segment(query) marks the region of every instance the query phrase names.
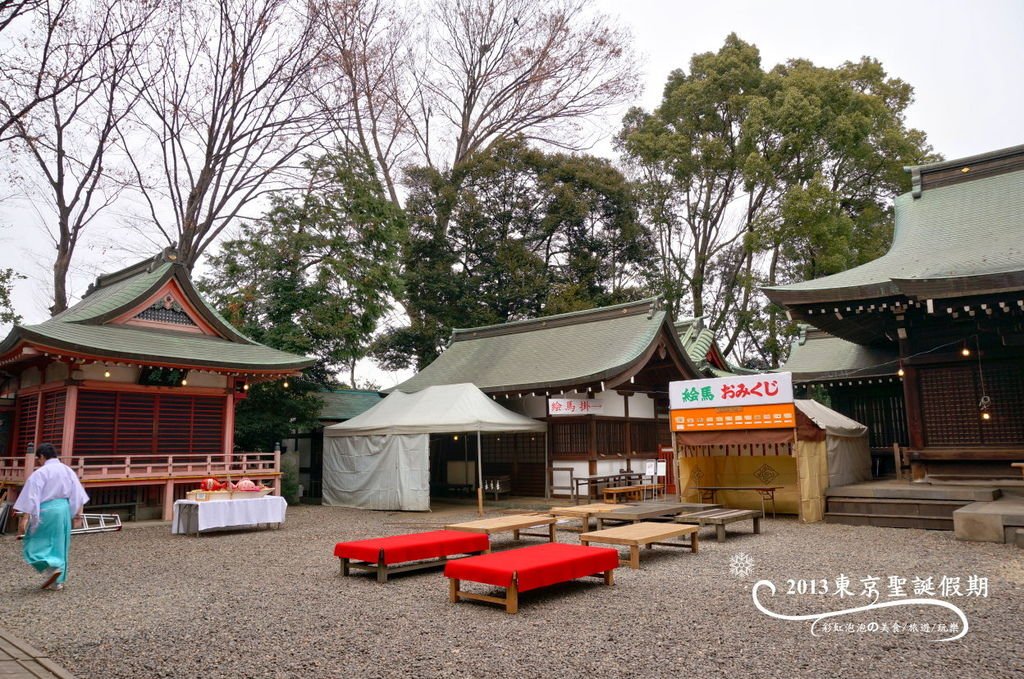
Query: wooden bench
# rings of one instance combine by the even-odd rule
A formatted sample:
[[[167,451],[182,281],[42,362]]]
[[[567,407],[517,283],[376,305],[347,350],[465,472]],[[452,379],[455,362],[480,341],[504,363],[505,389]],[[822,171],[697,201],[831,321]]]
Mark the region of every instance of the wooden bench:
[[[556,542],[555,526],[557,519],[551,515],[533,514],[515,514],[454,524],[445,526],[446,530],[464,531],[489,535],[499,532],[512,531],[513,539],[518,541],[522,536],[547,537],[550,542]],[[523,529],[533,528],[542,526],[548,527],[546,533],[524,533]]]
[[[481,554],[489,551],[489,539],[486,534],[472,533],[461,531],[440,530],[364,540],[337,543],[333,554],[341,560],[341,574],[349,577],[351,568],[376,572],[378,582],[386,583],[389,574],[435,567],[446,564],[450,556],[461,554]]]
[[[647,522],[640,522],[581,534],[580,538],[581,544],[588,545],[592,542],[628,546],[630,551],[628,563],[632,569],[639,569],[639,559],[640,547],[644,546],[651,550],[656,545],[690,548],[693,553],[698,553],[698,535],[699,527],[694,525],[681,525]],[[690,535],[689,544],[682,542],[665,542],[671,538],[682,537]]]
[[[627,501],[641,501],[645,496],[647,491],[652,491],[652,494],[656,496],[660,486],[656,484],[637,484],[639,485],[622,486],[605,488],[603,492],[604,501],[608,502],[617,503],[621,497]]]
[[[760,524],[762,512],[755,510],[721,508],[680,515],[674,520],[679,523],[690,524],[696,524],[700,526],[715,525],[718,542],[724,542],[726,537],[725,525],[749,519],[753,519],[753,534],[760,534]]]
[[[610,549],[560,543],[545,543],[536,545],[452,561],[445,566],[444,575],[449,578],[449,599],[453,604],[463,600],[474,600],[502,605],[509,614],[518,613],[518,593],[587,576],[602,576],[606,585],[613,585],[614,569],[619,566],[619,555],[615,549]],[[461,589],[462,580],[506,588],[505,596],[501,597],[468,592]]]
[[[100,510],[127,510],[127,518],[130,522],[135,520],[138,507],[137,502],[129,502],[127,503],[121,503],[97,505],[88,504],[83,508],[97,514],[105,514],[114,513],[109,511],[105,512]]]

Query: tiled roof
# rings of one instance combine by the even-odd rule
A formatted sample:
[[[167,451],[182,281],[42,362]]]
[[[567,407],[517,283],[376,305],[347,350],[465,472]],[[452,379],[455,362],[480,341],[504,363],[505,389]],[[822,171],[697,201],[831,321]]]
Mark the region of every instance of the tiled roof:
[[[899,365],[898,355],[895,349],[885,349],[872,346],[864,346],[835,337],[813,327],[805,326],[799,339],[793,343],[789,358],[779,370],[793,373],[793,380],[798,383],[850,378],[857,379],[896,375]]]
[[[601,381],[619,374],[642,358],[664,329],[675,341],[664,310],[657,308],[657,299],[648,299],[626,304],[499,325],[455,331],[448,347],[436,360],[411,378],[395,387],[398,391],[413,392],[434,385],[470,382],[485,391],[509,391],[567,387]],[[687,360],[682,347],[678,347],[682,360]],[[696,367],[689,361],[693,376],[697,375]]]
[[[323,402],[319,416],[320,420],[337,422],[346,421],[364,412],[378,403],[385,396],[377,391],[357,390],[338,390],[318,393]]]
[[[258,344],[237,331],[204,300],[195,289],[185,268],[174,261],[167,261],[161,255],[118,272],[101,277],[79,303],[42,323],[15,327],[0,345],[0,354],[7,353],[23,341],[59,351],[64,350],[80,355],[158,363],[176,366],[271,371],[291,371],[312,365],[313,360]],[[172,277],[205,321],[223,336],[219,337],[163,329],[107,324],[110,320],[142,303]]]
[[[914,193],[903,194],[895,199],[895,236],[889,251],[878,259],[838,274],[782,287],[765,288],[765,293],[775,302],[787,305],[865,299],[902,295],[918,299],[952,297],[991,291],[1024,288],[1024,170],[1017,170],[925,189],[915,198]],[[955,160],[915,169],[922,171],[932,167],[942,170],[958,165]]]

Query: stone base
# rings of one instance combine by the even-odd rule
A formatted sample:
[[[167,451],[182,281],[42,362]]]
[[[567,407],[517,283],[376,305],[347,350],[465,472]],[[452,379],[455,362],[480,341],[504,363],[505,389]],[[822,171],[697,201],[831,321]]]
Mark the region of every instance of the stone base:
[[[954,530],[956,538],[960,540],[1003,543],[1017,540],[1016,529],[1024,526],[1024,498],[1017,496],[1007,496],[991,502],[976,502],[965,506],[953,512]]]

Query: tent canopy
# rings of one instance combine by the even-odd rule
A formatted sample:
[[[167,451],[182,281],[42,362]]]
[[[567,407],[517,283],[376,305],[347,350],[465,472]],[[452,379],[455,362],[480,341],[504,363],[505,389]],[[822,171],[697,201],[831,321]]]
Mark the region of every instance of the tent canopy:
[[[546,431],[546,424],[509,410],[498,404],[471,383],[432,386],[411,394],[396,391],[365,412],[350,420],[324,428],[325,437],[471,432],[535,432]]]
[[[864,425],[812,399],[795,399],[795,405],[800,411],[829,435],[847,437],[860,437],[867,433],[868,428]]]

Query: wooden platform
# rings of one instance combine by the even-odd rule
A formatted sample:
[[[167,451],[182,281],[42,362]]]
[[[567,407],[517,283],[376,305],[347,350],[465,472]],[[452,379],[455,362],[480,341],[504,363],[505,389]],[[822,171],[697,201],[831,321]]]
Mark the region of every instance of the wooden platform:
[[[598,543],[629,546],[629,560],[621,560],[622,564],[627,564],[634,569],[639,569],[639,559],[640,547],[651,549],[655,545],[690,548],[693,553],[698,553],[698,526],[645,522],[641,522],[580,534],[581,544],[588,545],[592,542]],[[670,539],[685,536],[690,535],[689,545],[685,542],[665,542]]]
[[[514,540],[519,540],[521,536],[547,537],[551,543],[556,541],[555,525],[558,519],[550,515],[532,514],[514,514],[447,525],[445,529],[487,534],[512,531]],[[523,533],[522,530],[542,526],[547,526],[547,534],[533,533]]]
[[[602,530],[607,522],[628,523],[638,523],[644,521],[670,520],[680,513],[700,511],[722,507],[716,504],[666,502],[657,501],[651,502],[638,503],[632,506],[622,506],[618,509],[596,515],[598,528]]]
[[[717,542],[724,542],[726,538],[726,525],[749,520],[753,521],[753,534],[761,534],[760,522],[763,517],[762,512],[755,510],[724,508],[719,508],[684,514],[676,517],[674,521],[685,524],[695,524],[702,527],[708,525],[715,525]]]
[[[564,507],[551,507],[548,511],[550,515],[576,518],[580,518],[582,524],[581,531],[585,532],[590,530],[590,518],[598,515],[602,513],[609,512],[632,506],[633,505],[601,503],[590,503],[592,504],[566,506]]]

